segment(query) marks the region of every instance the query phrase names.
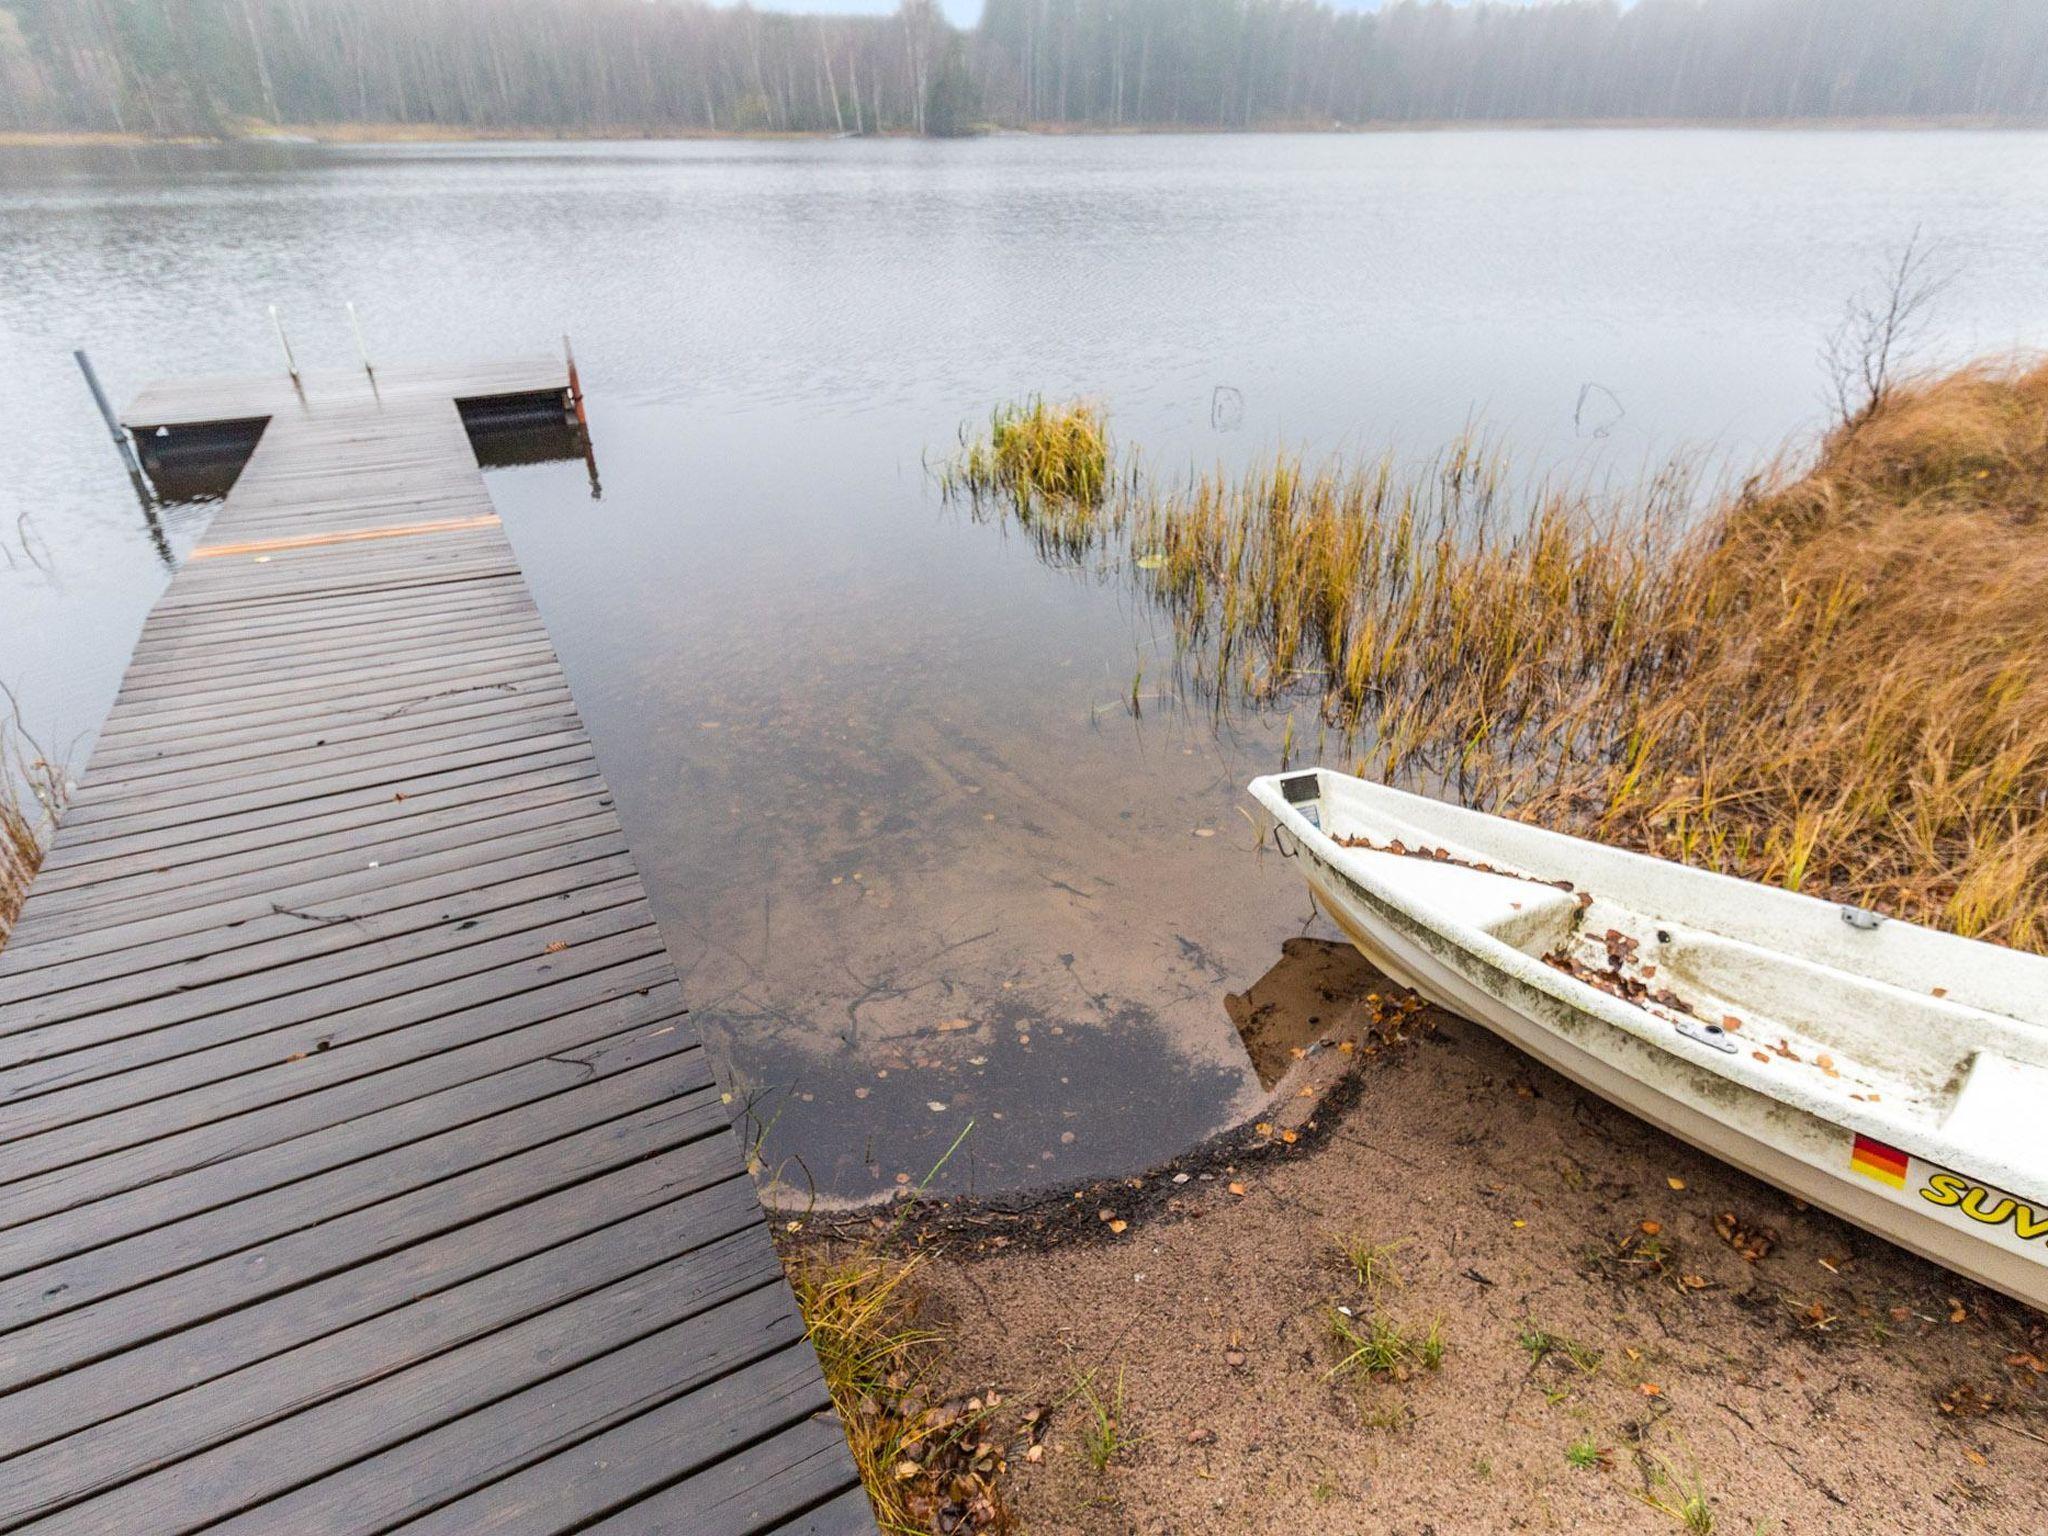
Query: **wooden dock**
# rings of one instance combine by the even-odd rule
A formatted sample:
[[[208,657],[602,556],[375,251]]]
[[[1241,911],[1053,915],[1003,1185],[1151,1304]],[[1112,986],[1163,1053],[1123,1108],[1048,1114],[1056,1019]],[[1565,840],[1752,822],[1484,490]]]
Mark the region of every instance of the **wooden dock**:
[[[231,495],[148,619],[110,718],[0,968],[0,1531],[77,1532],[872,1533],[875,1528],[701,1046],[564,676],[484,487],[456,401],[564,396],[564,364],[545,358],[465,370],[218,381],[150,388],[124,418],[141,435],[269,419]]]

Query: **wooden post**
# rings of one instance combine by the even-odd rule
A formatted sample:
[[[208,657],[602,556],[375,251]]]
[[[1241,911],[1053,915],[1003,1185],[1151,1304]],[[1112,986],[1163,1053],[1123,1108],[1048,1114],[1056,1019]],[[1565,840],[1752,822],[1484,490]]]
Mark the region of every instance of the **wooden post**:
[[[565,332],[562,338],[567,370],[570,401],[578,426],[587,428],[587,420],[580,380],[569,337]]]

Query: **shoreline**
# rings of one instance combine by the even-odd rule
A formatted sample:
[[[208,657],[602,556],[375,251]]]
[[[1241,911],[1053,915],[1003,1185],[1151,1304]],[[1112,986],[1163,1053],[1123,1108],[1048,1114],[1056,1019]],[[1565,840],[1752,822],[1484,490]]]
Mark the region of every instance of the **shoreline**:
[[[830,131],[716,130],[673,126],[564,128],[545,125],[494,126],[414,123],[281,124],[246,133],[161,135],[97,130],[0,130],[0,149],[25,149],[270,144],[292,146],[523,142],[804,141],[848,138],[895,139],[920,137],[904,130],[860,135]],[[1200,137],[1313,135],[1317,136],[1496,131],[1646,130],[1829,131],[2043,131],[2048,119],[1983,116],[1901,116],[1845,118],[1766,118],[1428,119],[1350,123],[1285,122],[1235,127],[1182,124],[1127,125],[1036,123],[1020,126],[994,126],[974,137]]]

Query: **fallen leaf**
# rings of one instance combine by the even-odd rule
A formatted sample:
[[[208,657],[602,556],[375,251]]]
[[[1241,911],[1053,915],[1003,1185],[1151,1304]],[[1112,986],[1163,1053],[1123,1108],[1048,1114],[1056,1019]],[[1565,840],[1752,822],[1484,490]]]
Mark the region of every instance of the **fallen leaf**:
[[[1229,1192],[1234,1195],[1239,1196],[1243,1196],[1246,1192],[1246,1187],[1242,1182],[1236,1181],[1231,1181],[1227,1187]]]
[[[1674,1191],[1683,1191],[1687,1187],[1685,1179],[1675,1177],[1667,1177],[1667,1186]]]
[[[1663,1389],[1657,1383],[1646,1382],[1639,1384],[1638,1391],[1646,1397],[1655,1398],[1663,1395]]]
[[[1640,1223],[1640,1229],[1645,1235],[1654,1236],[1660,1234],[1662,1230],[1661,1223],[1654,1220],[1646,1220]]]
[[[1714,1229],[1719,1236],[1749,1262],[1756,1262],[1768,1254],[1779,1239],[1775,1231],[1766,1227],[1751,1229],[1742,1225],[1732,1211],[1723,1211],[1714,1218]]]
[[[1128,1223],[1120,1218],[1108,1222],[1109,1230],[1114,1234],[1120,1234],[1126,1230]]]

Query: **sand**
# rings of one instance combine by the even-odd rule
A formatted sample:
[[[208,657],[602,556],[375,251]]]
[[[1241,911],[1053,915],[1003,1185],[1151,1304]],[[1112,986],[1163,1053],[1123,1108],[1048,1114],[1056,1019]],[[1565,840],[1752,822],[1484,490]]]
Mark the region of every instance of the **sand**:
[[[949,1326],[941,1386],[1002,1394],[997,1426],[1033,1403],[1052,1405],[1036,1463],[1015,1442],[1004,1487],[1021,1530],[1072,1533],[1629,1531],[2039,1533],[2048,1530],[2048,1320],[1810,1209],[1594,1099],[1468,1023],[1426,1010],[1413,1041],[1369,1049],[1367,993],[1393,991],[1337,945],[1291,943],[1292,972],[1232,1003],[1260,1064],[1292,1096],[1288,1016],[1338,1019],[1358,1043],[1320,1101],[1290,1097],[1299,1138],[1288,1145],[1279,1116],[1142,1179],[1097,1185],[1016,1214],[949,1206],[906,1224],[898,1238],[937,1251],[925,1274],[932,1311]],[[1415,1346],[1434,1324],[1444,1345],[1439,1366],[1334,1377],[1333,1307],[1387,1321]],[[1121,1375],[1120,1446],[1099,1471],[1087,1451],[1088,1394],[1110,1407]],[[1340,1242],[1384,1247],[1397,1276],[1362,1285]],[[1712,1521],[1683,1522],[1689,1497]]]

